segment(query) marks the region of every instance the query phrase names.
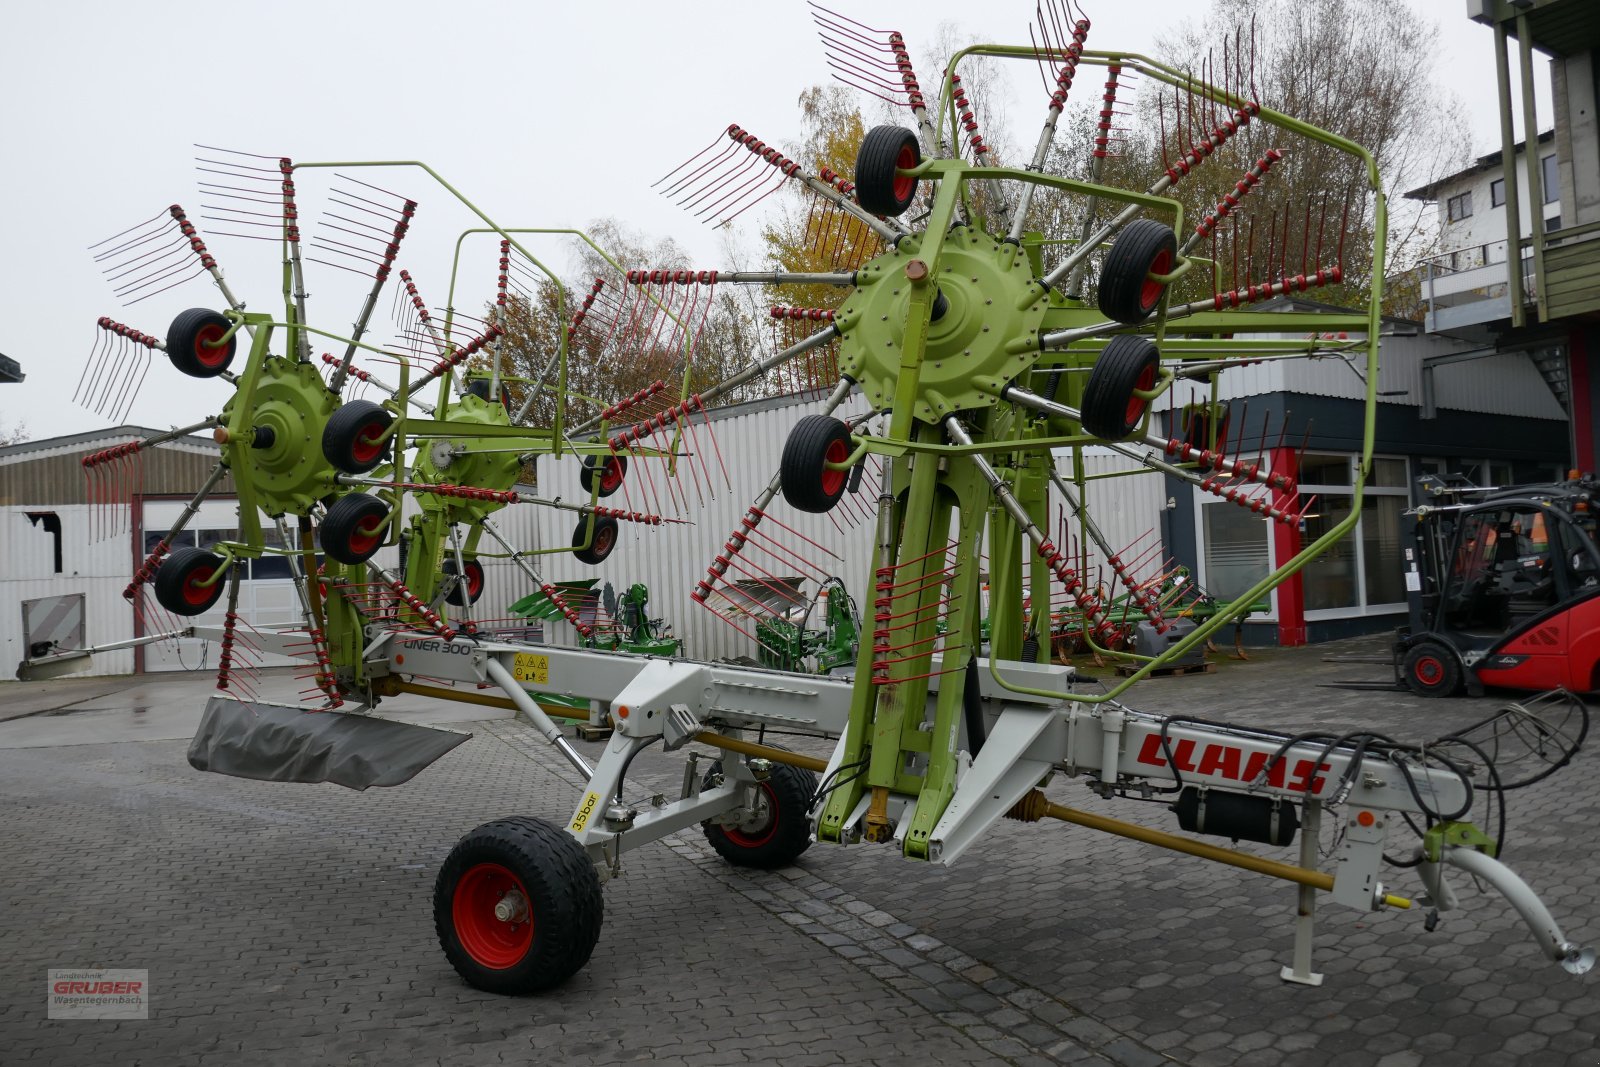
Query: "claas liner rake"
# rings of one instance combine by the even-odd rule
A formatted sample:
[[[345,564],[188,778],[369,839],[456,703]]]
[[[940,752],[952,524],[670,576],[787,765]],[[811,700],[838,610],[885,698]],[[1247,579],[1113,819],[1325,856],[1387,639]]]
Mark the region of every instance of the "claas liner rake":
[[[835,70],[912,118],[866,132],[851,177],[794,162],[737,125],[657,186],[714,225],[791,188],[819,209],[815,246],[833,268],[813,271],[630,270],[631,309],[668,311],[670,343],[692,348],[698,301],[717,285],[798,286],[775,319],[800,336],[698,393],[642,390],[622,404],[652,404],[630,418],[613,407],[577,426],[566,415],[559,366],[547,422],[527,427],[496,398],[448,391],[460,352],[495,341],[493,318],[466,343],[434,335],[418,304],[406,336],[437,359],[438,401],[419,419],[412,357],[386,348],[400,375],[385,404],[336,403],[360,338],[347,338],[331,384],[313,379],[297,255],[286,236],[286,319],[233,311],[182,320],[165,342],[173,361],[211,367],[240,331],[255,330],[235,404],[216,419],[248,528],[256,504],[302,516],[301,585],[324,692],[360,706],[339,714],[214,695],[189,755],[194,766],[260,778],[367,786],[405,781],[464,737],[367,715],[384,695],[413,691],[497,704],[526,718],[587,781],[564,826],[519,816],[467,833],[441,867],[434,892],[435,926],[448,959],[473,986],[509,994],[549,989],[584,966],[601,932],[603,886],[628,850],[698,825],[729,863],[765,869],[791,864],[813,844],[876,843],[910,861],[955,862],[1001,818],[1071,821],[1290,881],[1298,894],[1294,957],[1283,977],[1309,983],[1315,894],[1363,911],[1412,906],[1381,873],[1408,825],[1421,836],[1412,854],[1430,916],[1453,905],[1456,870],[1500,889],[1526,921],[1544,955],[1581,974],[1594,954],[1569,940],[1529,887],[1494,857],[1502,832],[1484,833],[1502,790],[1565,765],[1587,733],[1587,709],[1562,697],[1496,714],[1474,728],[1417,746],[1368,732],[1284,734],[1134,711],[1119,700],[1128,687],[1230,621],[1227,610],[1192,628],[1109,690],[1086,691],[1047,655],[1051,615],[1070,604],[1093,646],[1116,589],[1088,575],[1089,528],[1059,542],[1047,533],[1062,508],[1082,513],[1084,447],[1104,444],[1279,523],[1303,514],[1284,431],[1221,433],[1225,412],[1201,391],[1239,362],[1319,356],[1363,358],[1367,387],[1362,472],[1372,453],[1385,205],[1373,160],[1361,147],[1257,103],[1237,42],[1217,83],[1134,54],[1088,50],[1089,20],[1042,6],[1027,45],[969,47],[952,58],[935,96],[923,96],[905,39],[819,7],[814,12]],[[667,477],[709,477],[723,463],[706,444],[684,445],[696,416],[722,395],[800,360],[808,367],[794,378],[825,390],[825,410],[793,427],[773,476],[695,584],[694,598],[749,624],[764,604],[785,613],[801,578],[838,574],[836,554],[811,537],[788,546],[808,563],[783,572],[784,509],[817,515],[847,508],[872,530],[860,639],[852,676],[830,677],[493,639],[439,593],[444,561],[464,572],[491,510],[521,498],[499,468],[455,475],[460,446],[511,439],[517,455],[574,449],[589,458],[593,493],[648,459]],[[1035,64],[1045,73],[1045,124],[1024,167],[1001,166],[959,77],[974,59]],[[1130,190],[1103,179],[1118,91],[1135,77],[1159,92],[1164,162],[1146,187]],[[1298,863],[1271,860],[1064,806],[1043,792],[1055,775],[1083,779],[1096,796],[1169,799],[1183,829],[1299,849]],[[1250,312],[1242,305],[1338,281],[1351,202],[1372,210],[1371,295],[1360,312]],[[1321,147],[1346,164],[1344,200],[1238,224],[1256,189],[1303,146]],[[1093,70],[1106,89],[1087,179],[1046,171],[1067,96]],[[267,490],[273,444],[261,440],[270,386],[296,398],[320,448],[297,448],[294,485]],[[720,753],[707,769],[689,752],[679,794],[636,806],[624,794],[634,757],[656,744],[669,753],[702,744]],[[603,703],[615,730],[594,766],[569,743],[533,692]],[[1154,630],[1171,630],[1158,581],[1104,545],[1101,559]],[[1191,174],[1232,167],[1241,176],[1193,232],[1176,186]],[[212,600],[228,560],[173,555],[142,568]],[[1350,529],[1359,511],[1360,482],[1350,517],[1236,599],[1237,615]],[[415,499],[405,581],[366,558],[376,541],[397,539],[401,500]],[[832,744],[825,758],[796,754],[740,735],[766,729],[813,735]],[[1077,237],[1048,244],[1029,226],[1051,200],[1072,207]],[[1323,814],[1339,825],[1333,874],[1315,869]],[[662,479],[653,498],[693,506],[692,488]],[[308,533],[319,514],[327,568],[318,581]],[[1204,259],[1194,250],[1224,229],[1237,240]],[[985,559],[989,584],[987,656],[981,637]],[[529,566],[525,576],[554,603],[560,594]],[[288,355],[266,357],[267,337],[286,335]],[[625,333],[639,315],[612,316]]]

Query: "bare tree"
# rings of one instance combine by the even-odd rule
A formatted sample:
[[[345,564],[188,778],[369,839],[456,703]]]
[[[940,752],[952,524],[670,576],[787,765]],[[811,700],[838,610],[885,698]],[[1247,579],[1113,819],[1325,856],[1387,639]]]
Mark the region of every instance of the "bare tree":
[[[20,421],[13,427],[9,427],[4,419],[0,419],[0,447],[22,443],[27,441],[31,438],[24,421]]]
[[[573,275],[559,283],[543,277],[529,293],[511,293],[506,310],[506,336],[500,343],[514,406],[520,405],[529,389],[539,387],[540,395],[530,409],[534,423],[548,425],[553,416],[560,369],[556,359],[562,334],[569,335],[565,382],[570,419],[581,421],[661,380],[674,398],[686,387],[692,392],[724,379],[771,349],[770,330],[758,306],[758,292],[748,287],[697,281],[650,282],[649,276],[676,275],[691,268],[685,252],[669,238],[653,239],[630,230],[613,218],[591,223],[588,233],[606,254],[582,246]],[[725,404],[770,394],[772,384],[758,380],[719,399]]]
[[[1389,203],[1387,274],[1396,275],[1431,250],[1436,234],[1427,216],[1397,195],[1459,166],[1468,149],[1462,107],[1430,80],[1436,28],[1400,0],[1328,0],[1308,5],[1289,0],[1213,0],[1210,11],[1197,21],[1186,21],[1160,42],[1163,51],[1181,66],[1243,90],[1260,104],[1350,140],[1371,152]],[[1246,275],[1248,263],[1259,273],[1271,250],[1280,267],[1320,266],[1338,251],[1333,235],[1343,230],[1344,297],[1326,294],[1338,302],[1364,302],[1372,286],[1370,254],[1375,218],[1364,175],[1348,155],[1309,139],[1286,137],[1264,124],[1251,124],[1232,141],[1234,161],[1245,166],[1275,147],[1285,154],[1249,199],[1249,211],[1241,216],[1243,251],[1237,273]],[[1208,164],[1178,186],[1180,195],[1191,212],[1210,211],[1238,178],[1238,171]],[[1205,107],[1199,124],[1183,112],[1183,101],[1168,93],[1156,96],[1157,126],[1198,125],[1217,108]],[[1149,128],[1151,99],[1141,101],[1143,124]],[[1234,274],[1232,255],[1224,270]]]

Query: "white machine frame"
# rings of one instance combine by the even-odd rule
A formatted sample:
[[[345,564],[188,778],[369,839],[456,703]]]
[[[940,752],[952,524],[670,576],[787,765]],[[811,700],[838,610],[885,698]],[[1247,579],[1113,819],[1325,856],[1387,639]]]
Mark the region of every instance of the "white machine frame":
[[[1401,816],[1440,812],[1464,808],[1471,790],[1453,770],[1421,759],[1364,758],[1355,746],[1302,741],[1269,732],[1141,713],[1112,703],[1086,704],[1072,700],[1073,669],[1052,664],[1003,663],[995,666],[1007,685],[1032,690],[1035,696],[1000,686],[980,659],[978,675],[986,732],[976,758],[962,728],[957,789],[930,839],[929,858],[951,865],[997,821],[1056,773],[1088,777],[1101,795],[1145,794],[1176,784],[1212,791],[1296,802],[1304,813],[1298,870],[1314,872],[1322,813],[1334,806],[1343,822],[1329,891],[1333,902],[1365,911],[1411,903],[1390,893],[1379,877],[1385,844]],[[724,760],[721,778],[702,783],[693,755],[686,766],[681,793],[638,809],[621,800],[625,775],[637,753],[660,741],[669,752],[696,740],[713,745],[762,726],[837,741],[824,774],[838,774],[853,683],[846,679],[629,654],[371,627],[365,657],[366,677],[379,684],[388,675],[496,687],[587,781],[565,828],[591,856],[602,879],[620,871],[621,854],[700,823],[734,825],[757,809],[767,764],[751,748],[784,761],[781,751],[743,743],[744,758]],[[1575,974],[1589,970],[1596,953],[1568,940],[1537,896],[1513,871],[1470,844],[1445,842],[1436,861],[1420,864],[1426,904],[1441,912],[1457,904],[1441,868],[1453,865],[1495,885],[1520,913],[1545,955]],[[615,728],[597,763],[591,767],[529,691],[542,691],[595,701]],[[1316,890],[1301,880],[1292,963],[1281,970],[1284,980],[1320,985],[1311,960]],[[889,812],[901,844],[917,800],[894,798]],[[868,803],[864,797],[849,819],[847,840],[860,840]],[[1224,862],[1241,854],[1203,844],[1192,850]],[[926,715],[931,720],[941,678],[935,662]],[[221,636],[197,627],[197,636]]]

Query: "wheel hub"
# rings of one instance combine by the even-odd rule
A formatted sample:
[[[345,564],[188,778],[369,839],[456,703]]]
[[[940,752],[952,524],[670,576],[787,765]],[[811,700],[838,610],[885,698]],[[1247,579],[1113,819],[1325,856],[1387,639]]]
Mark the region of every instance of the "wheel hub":
[[[275,356],[264,360],[250,399],[250,426],[270,430],[270,445],[256,449],[249,435],[225,443],[224,452],[235,478],[250,470],[259,505],[269,515],[304,514],[313,503],[338,489],[331,470],[323,460],[321,442],[325,427],[339,404],[312,364]],[[230,421],[239,396],[236,392],[224,407],[221,416],[225,424]],[[241,451],[251,450],[247,462],[242,462]]]
[[[1037,335],[1048,304],[1048,292],[1033,276],[1027,257],[1016,248],[972,227],[960,226],[951,229],[930,275],[945,308],[929,325],[914,413],[916,419],[934,423],[953,411],[997,404],[1000,389],[1038,361]],[[855,290],[839,309],[835,321],[842,333],[840,365],[880,410],[892,404],[900,368],[912,284],[908,276],[928,269],[920,262],[918,241],[909,237],[858,270]]]
[[[430,483],[455,483],[500,491],[509,489],[516,483],[521,471],[518,449],[534,450],[536,446],[532,438],[455,439],[439,437],[420,450],[415,469],[418,480]],[[509,426],[510,421],[504,407],[497,402],[489,402],[469,393],[452,403],[439,417],[445,421],[473,426]],[[454,521],[472,521],[500,506],[490,503],[424,495],[418,498],[424,511],[447,510]],[[469,451],[473,444],[498,451]]]
[[[749,837],[760,837],[770,826],[773,819],[773,807],[765,789],[756,788],[753,803],[728,813],[721,821],[724,828]]]
[[[514,924],[519,924],[527,921],[529,911],[527,898],[518,890],[513,889],[506,893],[495,905],[493,910],[496,919],[503,923]]]

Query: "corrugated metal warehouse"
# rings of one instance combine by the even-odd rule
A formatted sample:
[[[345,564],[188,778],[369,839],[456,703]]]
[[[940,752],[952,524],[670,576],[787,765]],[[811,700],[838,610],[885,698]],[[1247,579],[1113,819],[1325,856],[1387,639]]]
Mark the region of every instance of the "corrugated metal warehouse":
[[[53,641],[59,650],[122,641],[149,633],[159,617],[153,603],[143,618],[122,594],[146,553],[164,534],[219,461],[219,447],[206,437],[185,437],[143,450],[136,456],[99,467],[92,483],[81,462],[88,454],[155,435],[160,431],[138,426],[123,427],[0,448],[0,656],[8,674],[28,655],[30,646]],[[111,675],[142,671],[198,669],[215,664],[206,642],[185,639],[98,654],[84,674]],[[263,580],[244,583],[241,614],[260,627],[294,619],[292,583],[270,578],[263,567]],[[176,545],[201,544],[227,536],[237,527],[237,506],[230,479],[225,475]],[[221,621],[221,608],[194,619],[203,624]]]
[[[754,641],[690,598],[690,594],[753,501],[777,471],[788,430],[804,416],[821,411],[822,401],[788,396],[716,409],[709,413],[721,459],[707,458],[712,477],[700,496],[685,476],[682,491],[688,495],[693,526],[648,527],[624,522],[618,547],[599,568],[580,564],[569,551],[557,551],[534,563],[549,581],[565,581],[596,577],[620,590],[635,582],[646,582],[652,595],[649,613],[670,623],[691,658],[710,659],[757,655]],[[772,530],[773,536],[843,580],[858,605],[864,603],[872,540],[871,520],[852,526],[835,520],[849,509],[843,506],[830,516],[799,513],[778,498],[771,508],[772,519],[793,531]],[[1157,476],[1090,481],[1087,500],[1111,545],[1121,548],[1137,541],[1151,547],[1167,492]],[[575,524],[571,513],[514,505],[494,520],[514,544],[547,549],[570,546]],[[508,561],[485,560],[486,592],[477,612],[482,617],[504,616],[506,606],[530,591],[525,577]],[[586,498],[579,485],[579,460],[568,456],[559,462],[540,461],[538,490],[543,497],[570,500]],[[625,488],[608,501],[612,506],[644,511],[671,502],[670,491],[631,471]],[[1092,474],[1137,469],[1136,462],[1093,448],[1087,462]],[[862,481],[859,510],[870,512],[876,495],[869,478]],[[838,413],[843,418],[866,410],[857,397]],[[815,581],[802,588],[807,595],[815,595]],[[700,448],[712,451],[702,431]],[[1066,458],[1058,455],[1058,465],[1066,473]],[[1098,565],[1098,554],[1091,554],[1091,568]]]

